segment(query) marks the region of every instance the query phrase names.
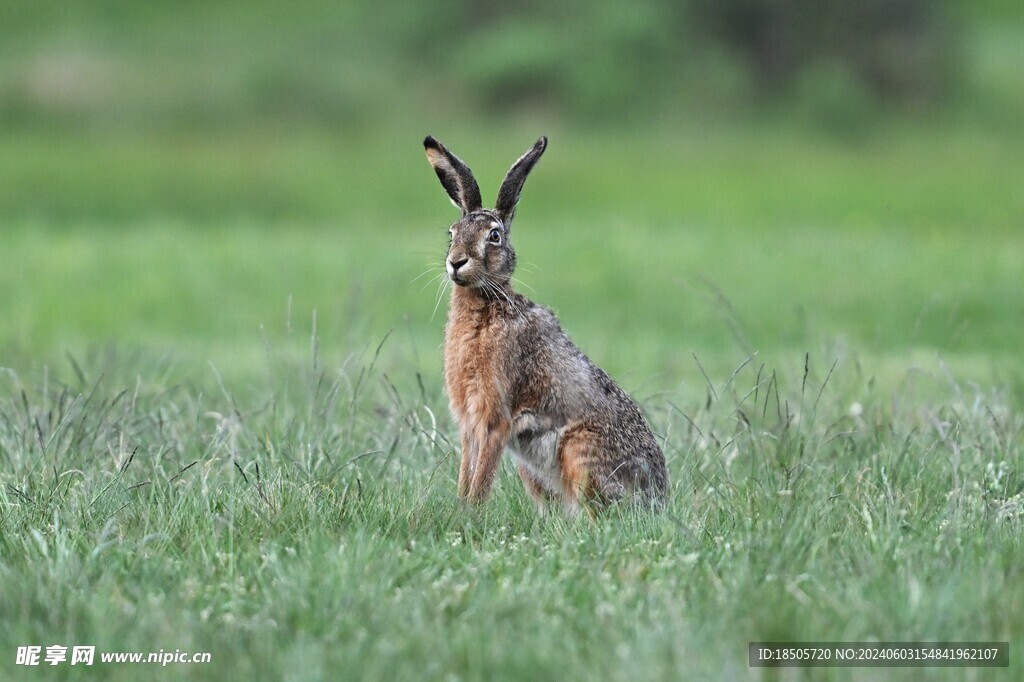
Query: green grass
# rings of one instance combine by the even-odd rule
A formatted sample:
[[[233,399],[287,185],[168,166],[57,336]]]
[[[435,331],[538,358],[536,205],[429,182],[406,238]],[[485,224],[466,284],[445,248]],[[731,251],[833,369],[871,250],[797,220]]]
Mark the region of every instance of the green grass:
[[[447,38],[422,34],[421,3],[405,3],[395,16],[336,1],[247,9],[208,2],[141,6],[113,2],[20,4],[0,32],[0,679],[145,679],[1018,679],[1023,629],[1024,258],[1024,143],[1019,10],[1007,0],[965,8],[964,81],[942,111],[875,112],[840,85],[774,105],[742,98],[738,72],[714,54],[685,89],[624,107],[600,128],[537,107],[486,120],[456,71],[434,72],[450,60]],[[456,436],[440,380],[440,346],[446,302],[437,284],[448,226],[455,216],[420,149],[424,134],[436,135],[471,164],[489,200],[509,165],[541,133],[551,146],[525,188],[512,239],[520,254],[519,288],[556,310],[576,342],[642,403],[667,454],[673,494],[664,513],[648,516],[617,509],[596,521],[538,517],[507,461],[488,505],[468,510],[455,501]],[[747,669],[749,640],[984,640],[1010,641],[1011,670],[817,670],[806,676]],[[210,651],[211,665],[18,668],[15,649],[30,645],[95,645],[99,652]],[[595,71],[595,84],[607,89],[616,77]]]
[[[751,352],[797,354],[842,343],[880,360],[941,355],[967,378],[983,379],[1015,367],[1024,335],[1022,239],[1017,227],[1024,211],[1018,185],[1024,138],[980,129],[886,128],[856,143],[819,138],[788,128],[695,127],[637,135],[551,131],[552,146],[527,189],[513,239],[520,253],[522,289],[557,310],[579,343],[627,385],[667,389],[694,375],[690,351],[697,351],[722,374]],[[0,298],[0,347],[36,363],[100,343],[180,349],[223,366],[239,364],[241,373],[263,354],[264,338],[283,343],[292,335],[307,335],[314,310],[326,347],[344,354],[393,329],[408,329],[419,354],[435,358],[445,307],[435,312],[436,286],[447,226],[455,216],[420,153],[420,139],[422,131],[400,126],[363,137],[309,130],[293,134],[259,130],[214,137],[9,134],[0,147],[6,248],[0,253],[0,286],[18,294]],[[477,168],[485,194],[493,194],[505,168],[537,131],[503,135],[520,140],[495,145],[492,129],[438,134]]]
[[[666,513],[648,518],[617,512],[595,522],[538,518],[507,463],[490,505],[464,510],[454,501],[455,435],[441,386],[439,348],[445,309],[435,282],[452,211],[421,154],[418,131],[399,128],[362,139],[320,131],[248,131],[216,138],[19,132],[0,145],[6,240],[0,262],[0,344],[0,611],[1,677],[26,673],[12,664],[18,644],[94,644],[102,651],[209,650],[213,664],[164,669],[164,677],[318,679],[344,669],[351,678],[757,678],[745,667],[748,640],[983,639],[1022,642],[1021,495],[1024,316],[1020,177],[1023,139],[976,129],[884,129],[859,141],[829,141],[791,128],[694,127],[628,135],[552,131],[552,147],[528,185],[515,229],[523,290],[557,309],[577,342],[643,402],[668,455],[674,491]],[[492,130],[434,131],[476,167],[486,195],[536,131],[525,130],[495,144]],[[831,671],[830,677],[918,679],[922,670]],[[106,664],[103,677],[137,680],[139,667]],[[960,679],[957,671],[930,671],[931,679]]]
[[[1024,313],[1020,134],[937,121],[912,129],[896,121],[855,139],[837,140],[787,126],[704,124],[640,132],[459,128],[430,115],[415,129],[400,125],[362,132],[255,128],[221,134],[11,130],[0,133],[0,213],[6,225],[0,259],[0,611],[0,679],[29,674],[13,665],[17,645],[93,644],[101,651],[210,651],[213,664],[164,668],[168,678],[320,678],[601,679],[761,678],[746,667],[746,643],[755,640],[1001,640],[1019,649],[1024,591],[1021,544]],[[464,510],[455,501],[456,437],[441,388],[439,347],[446,309],[435,282],[452,211],[419,149],[423,133],[434,132],[472,164],[490,197],[509,163],[540,131],[551,134],[551,148],[527,185],[514,232],[523,291],[556,309],[575,340],[642,402],[664,444],[674,487],[669,508],[655,517],[616,512],[596,521],[538,518],[507,462],[488,506]],[[818,679],[962,679],[962,670],[823,671]],[[113,679],[139,679],[139,666],[107,664],[91,671]]]
[[[112,352],[39,375],[4,374],[0,410],[2,635],[5,676],[27,673],[12,666],[16,644],[93,644],[101,651],[210,651],[211,665],[168,666],[161,679],[316,679],[340,674],[352,679],[495,678],[707,679],[759,677],[746,669],[746,642],[756,640],[980,640],[1021,641],[1024,580],[1021,558],[1023,423],[1002,392],[957,383],[947,376],[908,371],[894,393],[883,392],[851,356],[840,356],[835,367],[799,359],[776,372],[756,361],[705,388],[650,398],[644,402],[664,443],[673,483],[669,509],[654,517],[614,511],[598,521],[538,518],[510,468],[503,469],[492,503],[478,510],[460,508],[454,498],[453,430],[437,383],[382,375],[372,347],[343,366],[324,364],[321,357],[272,349],[244,387],[222,384],[214,370],[192,376],[158,358]],[[962,679],[962,671],[876,670],[853,678]],[[143,667],[109,664],[90,671],[111,679],[138,679]],[[999,669],[984,679],[1013,679],[1016,673]],[[847,679],[851,670],[814,677]],[[405,342],[400,333],[379,351]]]

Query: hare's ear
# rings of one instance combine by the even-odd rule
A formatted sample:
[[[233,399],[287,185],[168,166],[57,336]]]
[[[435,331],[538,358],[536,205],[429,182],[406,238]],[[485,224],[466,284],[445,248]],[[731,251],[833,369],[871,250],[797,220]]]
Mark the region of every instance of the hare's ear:
[[[507,227],[513,219],[522,188],[528,175],[547,147],[547,137],[542,136],[537,141],[530,150],[529,150],[515,162],[508,172],[500,188],[496,204],[496,211]]]
[[[461,209],[463,216],[482,207],[482,202],[479,187],[469,167],[457,157],[446,149],[441,143],[431,136],[427,136],[424,141],[427,158],[434,169],[442,185],[457,208]]]

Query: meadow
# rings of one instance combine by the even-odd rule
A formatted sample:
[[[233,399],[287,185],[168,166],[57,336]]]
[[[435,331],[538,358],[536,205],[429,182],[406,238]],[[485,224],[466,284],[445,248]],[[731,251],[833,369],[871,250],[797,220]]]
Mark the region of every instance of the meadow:
[[[385,24],[354,5],[323,3],[243,17],[230,4],[163,5],[149,12],[100,1],[61,11],[25,3],[0,30],[0,634],[0,679],[837,679],[1018,679],[1024,630],[1024,358],[1024,214],[1020,26],[1009,21],[1015,5],[990,1],[1005,11],[984,27],[969,88],[945,110],[859,112],[836,128],[799,108],[760,104],[730,116],[669,107],[640,121],[583,121],[537,108],[505,116],[466,114],[437,81],[400,68],[397,50],[357,62]],[[655,515],[616,508],[596,520],[538,516],[507,461],[489,503],[477,509],[456,502],[457,440],[441,382],[441,341],[448,299],[441,275],[448,226],[457,216],[422,153],[426,134],[433,134],[472,165],[488,202],[510,163],[542,133],[551,144],[525,187],[511,239],[520,254],[516,287],[557,311],[569,335],[640,402],[665,450],[673,489],[668,507]],[[1011,668],[751,669],[747,643],[781,641],[1009,641]],[[72,47],[68,70],[95,84],[49,118],[17,74],[51,45]],[[28,645],[96,646],[95,665],[18,666],[15,652]],[[101,652],[210,652],[211,663],[101,663]],[[294,109],[254,113],[260,92],[280,91]],[[851,100],[840,98],[823,109],[844,114]]]
[[[514,233],[525,291],[558,310],[577,342],[639,398],[663,441],[674,489],[668,510],[652,517],[618,511],[596,521],[538,518],[508,465],[485,508],[462,509],[453,496],[458,453],[440,381],[439,346],[446,304],[435,280],[452,211],[411,133],[358,140],[321,136],[254,135],[190,145],[174,139],[157,155],[149,142],[81,136],[63,141],[59,163],[39,153],[53,138],[22,136],[3,146],[8,227],[2,258],[5,357],[0,408],[4,677],[54,674],[13,665],[17,645],[92,644],[100,651],[210,651],[214,662],[146,670],[127,664],[61,669],[72,677],[266,678],[681,678],[762,677],[745,664],[748,640],[1021,640],[1021,408],[1024,390],[1021,238],[1013,220],[1024,212],[1015,184],[1022,142],[951,130],[943,147],[932,147],[933,132],[894,128],[854,144],[750,127],[624,137],[552,132],[552,147],[527,186]],[[522,147],[471,129],[439,136],[474,164],[486,195]],[[815,679],[961,679],[963,669],[816,670]],[[973,671],[975,679],[1014,678],[1001,669]]]

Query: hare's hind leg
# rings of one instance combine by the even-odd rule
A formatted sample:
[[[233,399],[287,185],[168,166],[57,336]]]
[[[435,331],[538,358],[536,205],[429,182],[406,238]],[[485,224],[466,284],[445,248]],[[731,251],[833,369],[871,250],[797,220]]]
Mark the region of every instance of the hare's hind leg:
[[[600,460],[601,450],[601,440],[598,433],[584,426],[579,426],[565,431],[559,451],[559,459],[561,467],[562,495],[568,512],[574,516],[582,509],[592,516],[604,505],[606,496],[594,469],[594,464]]]

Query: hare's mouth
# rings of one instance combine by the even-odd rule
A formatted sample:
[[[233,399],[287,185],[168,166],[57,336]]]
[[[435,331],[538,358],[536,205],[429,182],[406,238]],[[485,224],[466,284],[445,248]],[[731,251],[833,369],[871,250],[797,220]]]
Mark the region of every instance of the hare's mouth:
[[[456,285],[464,287],[472,287],[476,284],[477,278],[473,272],[462,272],[456,271],[454,272],[449,269],[448,278]]]

